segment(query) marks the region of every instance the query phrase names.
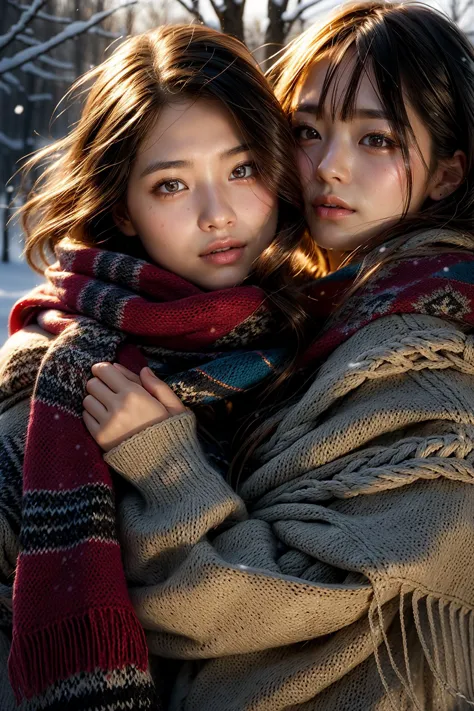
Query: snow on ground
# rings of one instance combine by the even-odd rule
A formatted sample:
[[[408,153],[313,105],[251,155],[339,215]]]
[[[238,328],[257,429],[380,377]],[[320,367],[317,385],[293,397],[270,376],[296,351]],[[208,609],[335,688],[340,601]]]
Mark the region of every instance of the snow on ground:
[[[29,268],[21,257],[22,246],[17,232],[14,228],[11,247],[11,261],[5,264],[0,261],[0,348],[8,336],[8,318],[11,308],[16,301],[33,287],[41,283],[42,279],[41,275],[34,272]]]

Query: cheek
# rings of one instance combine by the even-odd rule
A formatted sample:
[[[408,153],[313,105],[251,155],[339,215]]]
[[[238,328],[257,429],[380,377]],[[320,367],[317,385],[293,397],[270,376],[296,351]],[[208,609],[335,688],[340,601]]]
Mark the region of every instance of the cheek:
[[[381,199],[381,208],[384,203],[387,205],[398,204],[404,201],[407,187],[407,183],[404,163],[401,157],[398,159],[393,159],[374,161],[368,166],[363,167],[359,174],[359,183],[363,186],[363,192],[372,204],[374,195]]]
[[[240,215],[243,222],[249,226],[254,228],[263,226],[277,214],[278,204],[277,197],[262,185],[257,185],[247,192],[243,192],[239,199],[238,210],[237,215]]]

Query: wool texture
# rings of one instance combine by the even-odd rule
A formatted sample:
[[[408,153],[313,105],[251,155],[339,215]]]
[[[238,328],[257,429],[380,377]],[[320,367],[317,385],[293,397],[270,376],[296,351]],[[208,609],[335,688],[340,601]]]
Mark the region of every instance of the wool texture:
[[[306,393],[271,420],[273,434],[258,451],[254,470],[235,492],[211,466],[203,452],[192,413],[173,418],[132,437],[105,457],[133,490],[119,500],[118,521],[128,593],[146,635],[150,658],[169,657],[184,662],[169,708],[175,711],[301,711],[460,710],[473,704],[472,646],[473,632],[474,473],[471,459],[474,403],[472,339],[466,332],[473,327],[474,281],[472,254],[451,235],[445,236],[453,254],[422,258],[433,288],[425,289],[418,266],[405,260],[394,288],[392,267],[380,274],[376,290],[392,309],[365,307],[374,296],[372,280],[346,308],[363,317],[355,333],[348,318],[335,319],[314,345],[318,365],[330,354],[309,381]],[[109,334],[119,339],[111,354],[136,370],[139,355],[166,377],[178,393],[186,392],[179,375],[194,367],[195,349],[180,352],[178,374],[171,367],[176,353],[166,349],[109,326],[120,299],[78,300],[80,317],[74,315],[76,297],[60,299],[61,276],[56,291],[37,293],[12,314],[13,329],[19,328],[37,308],[60,308],[63,315],[51,320],[59,335],[52,345],[37,336],[13,352],[0,371],[0,519],[0,583],[7,588],[18,558],[18,537],[44,515],[43,504],[26,511],[22,468],[31,390],[39,372],[33,404],[43,375],[60,397],[59,416],[45,433],[42,450],[49,452],[44,471],[54,481],[57,438],[81,461],[75,447],[81,424],[76,413],[74,432],[58,426],[76,389],[83,395],[91,364],[108,358]],[[78,709],[157,709],[152,675],[131,664],[109,673],[99,668],[57,680],[28,702],[28,711],[59,711],[74,699]],[[228,334],[227,347],[216,342],[198,368],[229,356],[250,323],[243,351],[260,340],[261,331],[253,327],[256,313],[270,329],[267,311],[258,307]],[[333,282],[344,290],[354,277],[343,271],[315,285],[312,297],[323,322],[341,297],[341,288],[323,300]],[[65,522],[72,537],[83,508],[72,504]],[[54,270],[66,278],[80,269],[69,259]],[[92,595],[101,570],[88,570],[87,595]],[[30,589],[30,618],[36,625],[42,621]],[[83,467],[87,474],[102,471],[96,447],[93,468]],[[68,572],[82,575],[83,569],[74,561]],[[33,585],[42,596],[41,571]],[[25,594],[17,578],[15,582],[15,596]],[[0,588],[1,611],[9,595]],[[58,464],[67,471],[70,463],[65,456]],[[50,552],[38,550],[44,565]],[[104,304],[104,324],[96,319]]]
[[[187,412],[135,435],[104,456],[130,486],[117,509],[130,597],[146,632],[151,654],[183,661],[169,706],[170,711],[452,711],[466,711],[474,706],[474,419],[474,264],[472,252],[455,252],[462,244],[451,234],[453,252],[389,266],[346,307],[363,324],[344,340],[340,331],[354,329],[352,321],[335,317],[313,348],[323,353],[329,338],[339,343],[317,370],[304,394],[273,417],[271,434],[257,451],[250,474],[233,490],[209,464],[200,447],[193,415]],[[315,286],[324,292],[331,281],[344,283],[341,273]]]
[[[57,249],[58,262],[47,271],[48,285],[40,287],[16,305],[9,320],[12,334],[29,321],[37,310],[55,309],[49,323],[58,336],[48,348],[27,348],[3,371],[0,387],[0,406],[17,393],[33,388],[24,458],[20,533],[21,551],[17,562],[13,603],[13,635],[9,661],[10,680],[18,700],[35,697],[49,687],[85,672],[106,671],[110,676],[130,667],[145,674],[148,662],[145,636],[130,603],[116,531],[114,496],[109,468],[82,422],[82,403],[92,364],[101,361],[118,361],[137,371],[146,364],[168,382],[187,405],[211,402],[245,392],[265,379],[281,359],[283,350],[262,349],[273,322],[260,289],[251,286],[206,293],[180,278],[146,262],[125,255],[63,242]]]

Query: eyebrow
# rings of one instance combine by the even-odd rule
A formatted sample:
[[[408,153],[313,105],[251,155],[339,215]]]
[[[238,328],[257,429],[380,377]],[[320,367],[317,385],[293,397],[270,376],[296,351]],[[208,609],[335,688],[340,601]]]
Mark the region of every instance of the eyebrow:
[[[140,178],[146,177],[148,175],[160,171],[176,168],[189,168],[193,166],[193,161],[183,160],[164,161],[158,160],[151,163],[140,173]],[[223,159],[249,151],[250,149],[248,144],[241,144],[219,154],[219,158]]]
[[[389,118],[385,112],[385,111],[377,109],[360,108],[353,111],[353,117],[363,119],[376,119],[389,120]],[[298,113],[298,112],[315,114],[317,116],[322,116],[324,113],[324,107],[321,107],[319,104],[304,102],[297,106],[293,113]]]

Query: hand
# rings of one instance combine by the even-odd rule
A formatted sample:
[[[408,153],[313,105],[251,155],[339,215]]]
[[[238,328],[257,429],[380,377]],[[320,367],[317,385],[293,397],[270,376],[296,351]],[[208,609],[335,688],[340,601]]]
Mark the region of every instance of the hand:
[[[162,381],[155,376],[149,368],[143,368],[138,376],[119,364],[99,363],[92,366],[93,378],[88,381],[86,387],[88,394],[83,401],[84,410],[83,415],[84,422],[89,432],[102,449],[107,452],[133,435],[153,425],[183,412],[187,409],[171,389]]]

